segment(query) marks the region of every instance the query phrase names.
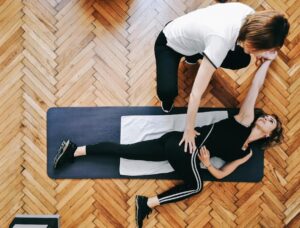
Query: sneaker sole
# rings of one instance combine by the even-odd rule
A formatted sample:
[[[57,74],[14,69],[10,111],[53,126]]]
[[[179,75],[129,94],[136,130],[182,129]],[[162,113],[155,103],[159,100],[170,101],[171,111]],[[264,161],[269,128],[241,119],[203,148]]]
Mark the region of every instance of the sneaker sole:
[[[171,110],[166,110],[163,108],[162,101],[160,101],[161,103],[161,109],[164,111],[162,112],[169,113],[172,111],[174,104],[174,102],[172,105],[170,109]]]
[[[172,105],[170,110],[168,111],[163,108],[162,103],[162,102],[157,95],[155,96],[158,101],[160,101],[160,105],[163,112],[168,113],[170,113],[172,110],[174,106],[174,102]]]
[[[70,143],[70,140],[66,141],[63,141],[59,149],[57,154],[54,159],[54,169],[58,168],[57,167],[57,164],[62,156],[63,156]]]

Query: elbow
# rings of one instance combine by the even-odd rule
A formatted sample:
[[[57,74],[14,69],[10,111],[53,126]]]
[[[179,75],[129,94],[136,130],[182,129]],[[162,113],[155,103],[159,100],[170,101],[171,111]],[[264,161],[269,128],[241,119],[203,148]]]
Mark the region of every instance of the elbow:
[[[220,174],[219,175],[215,175],[215,178],[220,180],[221,179],[225,178],[224,177],[224,175]]]
[[[219,170],[221,171],[215,176],[217,179],[223,179],[226,175],[226,174],[223,170]]]

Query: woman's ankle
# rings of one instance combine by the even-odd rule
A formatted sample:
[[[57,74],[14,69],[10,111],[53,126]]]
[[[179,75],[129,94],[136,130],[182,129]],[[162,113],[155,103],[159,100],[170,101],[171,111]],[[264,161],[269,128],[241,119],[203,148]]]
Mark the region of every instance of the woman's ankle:
[[[159,201],[157,197],[157,196],[153,197],[148,198],[147,203],[148,207],[150,208],[154,208],[156,206],[160,205]]]

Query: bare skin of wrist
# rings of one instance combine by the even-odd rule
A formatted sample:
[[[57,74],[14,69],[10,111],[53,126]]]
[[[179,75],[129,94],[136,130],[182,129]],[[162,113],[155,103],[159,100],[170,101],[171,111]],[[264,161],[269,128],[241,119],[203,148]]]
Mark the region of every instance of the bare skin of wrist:
[[[206,168],[208,168],[212,166],[210,162],[209,164],[205,165]]]

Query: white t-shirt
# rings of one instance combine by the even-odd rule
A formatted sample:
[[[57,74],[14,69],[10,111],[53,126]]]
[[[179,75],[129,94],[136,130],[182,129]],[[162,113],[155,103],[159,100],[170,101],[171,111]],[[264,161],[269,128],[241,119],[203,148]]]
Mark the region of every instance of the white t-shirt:
[[[177,52],[186,56],[190,56],[199,53],[206,56],[216,68],[220,67],[229,50],[234,50],[238,34],[246,16],[255,12],[251,7],[241,3],[220,3],[196,10],[173,20],[164,28],[163,32],[167,39],[167,46],[168,46]]]

